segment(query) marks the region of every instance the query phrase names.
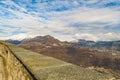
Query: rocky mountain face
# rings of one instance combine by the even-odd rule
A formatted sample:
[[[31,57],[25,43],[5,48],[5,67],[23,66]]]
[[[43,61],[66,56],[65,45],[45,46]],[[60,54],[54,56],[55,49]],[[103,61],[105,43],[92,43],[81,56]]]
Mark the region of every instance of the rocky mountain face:
[[[76,42],[73,46],[73,43],[63,42],[60,41],[51,36],[47,35],[48,36],[38,36],[34,38],[30,39],[25,39],[19,42],[21,43],[19,44],[18,45],[26,49],[34,51],[45,55],[54,57],[65,61],[68,62],[79,65],[85,67],[100,67],[100,69],[95,69],[101,72],[104,72],[103,69],[101,71],[101,68],[107,69],[109,69],[110,73],[112,73],[112,76],[114,71],[115,75],[115,77],[117,73],[117,78],[120,78],[120,74],[119,76],[120,70],[120,52],[115,52],[107,51],[97,50],[86,48],[82,48],[88,46],[89,46],[93,47],[92,46],[96,44],[95,42],[91,41],[87,41],[87,44],[86,41],[82,40],[82,41],[80,44],[79,42],[79,46],[75,46],[78,45]],[[15,42],[13,41],[8,41],[13,43]],[[80,47],[81,44],[83,46],[81,47]]]
[[[120,51],[120,41],[100,41],[96,42],[92,41],[88,41],[83,39],[79,39],[78,42],[72,42],[73,44],[78,46],[83,47],[95,49],[108,50],[115,50]]]

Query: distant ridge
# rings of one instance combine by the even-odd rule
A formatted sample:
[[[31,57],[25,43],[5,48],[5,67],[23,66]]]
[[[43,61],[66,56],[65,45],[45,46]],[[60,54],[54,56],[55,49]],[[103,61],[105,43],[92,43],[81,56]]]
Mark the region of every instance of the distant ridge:
[[[4,41],[15,44],[20,44],[22,42],[19,40],[15,40],[9,39]]]
[[[95,49],[108,50],[115,50],[120,51],[120,40],[116,41],[98,41],[96,42],[82,39],[79,39],[78,42],[72,42],[73,44],[81,47],[90,48]]]

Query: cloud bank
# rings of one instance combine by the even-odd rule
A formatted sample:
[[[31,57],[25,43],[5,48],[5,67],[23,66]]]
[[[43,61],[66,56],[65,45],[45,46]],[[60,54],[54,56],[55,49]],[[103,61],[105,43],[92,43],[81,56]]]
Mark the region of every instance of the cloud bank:
[[[120,40],[119,35],[120,37],[120,26],[119,28],[120,22],[120,5],[119,7],[120,1],[118,0],[105,0],[78,0],[30,0],[23,0],[25,1],[17,0],[9,0],[7,1],[0,1],[0,39],[17,39],[30,38],[39,35],[51,35],[60,40],[65,41],[72,41],[78,39],[84,39],[97,41],[100,40],[108,40],[106,41],[113,40]]]

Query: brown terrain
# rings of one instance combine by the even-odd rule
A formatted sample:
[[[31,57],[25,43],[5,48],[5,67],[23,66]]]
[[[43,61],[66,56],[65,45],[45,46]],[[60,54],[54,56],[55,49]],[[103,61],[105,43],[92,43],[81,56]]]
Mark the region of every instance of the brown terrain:
[[[38,36],[34,38],[30,39],[25,39],[21,41],[18,45],[26,49],[34,51],[39,53],[42,54],[63,60],[67,62],[68,62],[81,66],[85,67],[89,69],[94,69],[100,72],[104,73],[108,73],[115,76],[116,78],[120,79],[120,52],[114,52],[98,50],[90,49],[86,48],[82,48],[78,46],[73,45],[73,44],[66,42],[62,42],[48,35],[46,36]]]

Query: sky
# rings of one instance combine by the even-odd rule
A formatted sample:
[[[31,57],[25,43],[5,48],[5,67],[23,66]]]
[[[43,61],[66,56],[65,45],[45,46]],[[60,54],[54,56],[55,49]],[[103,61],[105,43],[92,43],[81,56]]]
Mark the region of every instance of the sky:
[[[21,40],[25,38],[32,38],[36,36],[39,36],[50,35],[62,41],[74,41],[80,39],[92,40],[97,41],[103,41],[120,40],[120,0],[0,0],[0,39],[5,40],[3,39],[8,39]]]

